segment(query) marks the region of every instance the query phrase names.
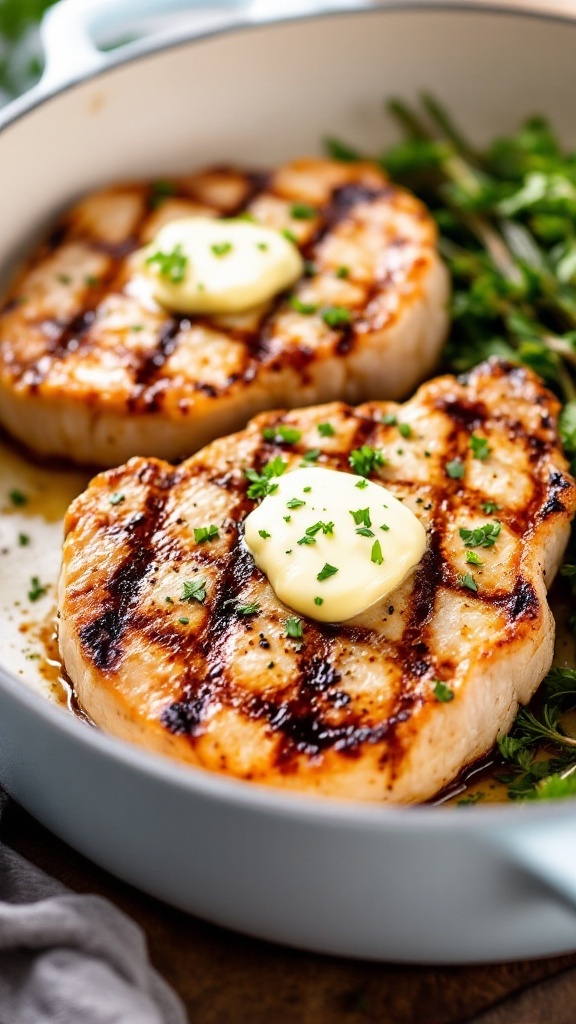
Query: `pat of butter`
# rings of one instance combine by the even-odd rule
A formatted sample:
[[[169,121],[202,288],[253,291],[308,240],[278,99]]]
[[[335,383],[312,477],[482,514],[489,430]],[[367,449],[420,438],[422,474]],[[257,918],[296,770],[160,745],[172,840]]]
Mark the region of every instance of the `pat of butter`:
[[[316,467],[293,470],[274,481],[275,488],[245,519],[245,542],[257,565],[267,576],[278,598],[291,609],[319,621],[339,622],[357,615],[385,597],[399,585],[422,558],[426,547],[426,531],[417,517],[386,488],[350,473]]]
[[[184,313],[226,314],[241,312],[260,305],[294,284],[303,274],[303,260],[296,246],[279,231],[245,220],[202,217],[189,217],[169,222],[162,227],[151,244],[137,254],[136,261],[138,268],[150,281],[154,298],[165,308]]]

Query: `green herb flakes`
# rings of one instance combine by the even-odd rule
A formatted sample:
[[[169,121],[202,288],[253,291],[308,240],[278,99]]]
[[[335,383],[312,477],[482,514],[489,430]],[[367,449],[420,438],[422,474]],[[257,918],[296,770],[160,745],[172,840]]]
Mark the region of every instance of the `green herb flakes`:
[[[492,501],[488,500],[489,501],[482,502],[480,506],[484,513],[490,515],[502,510],[503,507]]]
[[[443,682],[438,680],[435,683],[433,691],[437,701],[443,703],[451,702],[454,698],[454,692],[448,685]]]
[[[476,435],[472,434],[470,438],[469,444],[473,454],[473,457],[481,461],[484,461],[488,459],[491,453],[491,449],[486,439]]]
[[[383,564],[384,559],[381,548],[380,542],[377,539],[372,546],[371,555],[371,560],[374,564],[379,565]]]
[[[406,439],[410,438],[412,435],[412,428],[408,424],[404,423],[399,423],[397,428],[402,437]]]
[[[470,590],[475,592],[479,591],[477,585],[472,575],[468,573],[460,575],[460,581],[461,585]]]
[[[324,422],[317,425],[317,429],[320,436],[325,437],[329,437],[334,436],[336,432],[334,428],[330,422]]]
[[[217,526],[213,524],[209,525],[211,526],[205,527],[194,528],[194,539],[197,544],[201,544],[219,538],[219,530]]]
[[[125,495],[120,492],[114,492],[109,499],[109,503],[114,506],[117,506],[125,501]]]
[[[149,256],[145,261],[147,265],[157,266],[160,276],[167,278],[172,284],[179,284],[184,280],[189,260],[180,244],[176,244],[170,252],[163,252],[159,250]]]
[[[285,621],[285,629],[287,637],[294,639],[299,639],[303,637],[303,628],[301,619],[294,617],[288,617]]]
[[[314,315],[318,310],[318,305],[316,304],[303,302],[296,296],[291,296],[289,300],[291,307],[297,312],[303,315]]]
[[[47,594],[48,590],[47,586],[42,585],[38,577],[33,575],[27,597],[28,596],[29,601],[34,602],[38,601],[39,599]]]
[[[299,508],[306,505],[306,503],[303,499],[293,498],[286,503],[288,508],[293,509]]]
[[[481,566],[484,564],[480,558],[477,553],[471,550],[466,550],[466,562],[470,564]]]
[[[247,496],[254,499],[263,498],[276,490],[278,485],[273,482],[273,478],[283,475],[287,468],[288,463],[277,456],[263,468],[261,474],[252,468],[248,468],[243,471],[251,486],[247,489]]]
[[[12,489],[8,495],[9,499],[13,506],[17,507],[21,507],[26,505],[29,500],[28,496],[21,491],[17,489]]]
[[[333,566],[326,562],[321,571],[316,576],[317,581],[322,581],[332,576],[338,572],[338,568]]]
[[[323,309],[322,314],[323,321],[331,328],[338,328],[349,324],[352,319],[351,311],[345,307],[339,306],[328,306]]]
[[[274,427],[263,428],[262,435],[265,440],[277,443],[282,443],[293,444],[298,442],[301,437],[301,431],[295,428],[285,424],[279,424]]]
[[[457,458],[446,464],[446,471],[448,476],[453,479],[460,479],[464,476],[465,470],[464,464],[461,459]]]
[[[352,451],[349,458],[349,462],[354,472],[361,476],[366,477],[377,468],[384,466],[387,461],[381,451],[372,447],[364,444],[361,448]]]
[[[269,539],[272,535],[267,531],[264,529],[262,529],[258,531],[259,536],[263,539]]]
[[[290,209],[290,215],[293,219],[300,220],[310,220],[315,218],[317,214],[317,209],[311,205],[306,203],[294,203]]]
[[[321,606],[323,603],[323,598],[316,596],[314,599],[314,604],[317,606]]]
[[[206,581],[202,578],[197,578],[192,580],[183,582],[182,598],[181,599],[185,601],[196,601],[200,603],[204,602],[206,598]]]
[[[211,251],[217,258],[221,258],[229,254],[233,249],[233,244],[227,241],[217,243],[213,243],[210,247]]]
[[[484,526],[469,530],[470,529],[460,528],[459,534],[466,547],[483,547],[488,548],[494,545],[501,531],[501,523],[497,521],[485,524]]]

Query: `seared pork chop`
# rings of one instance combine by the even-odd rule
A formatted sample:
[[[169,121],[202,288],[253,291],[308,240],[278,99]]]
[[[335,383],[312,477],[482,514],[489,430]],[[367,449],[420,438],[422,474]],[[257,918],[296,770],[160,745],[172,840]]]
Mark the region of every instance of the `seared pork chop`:
[[[448,276],[436,252],[436,227],[420,200],[392,184],[372,165],[349,165],[326,160],[300,160],[265,176],[221,168],[174,181],[111,188],[86,198],[69,212],[18,278],[0,315],[0,422],[16,437],[36,451],[102,466],[114,465],[136,454],[174,459],[186,456],[216,437],[243,426],[254,413],[281,405],[298,406],[337,399],[402,398],[434,369],[447,329]],[[163,310],[151,296],[149,282],[138,272],[134,252],[147,244],[167,221],[192,216],[234,216],[245,213],[268,227],[287,231],[306,259],[307,274],[292,291],[248,313],[223,316],[176,315]]]
[[[509,728],[519,704],[528,701],[551,664],[555,628],[545,595],[562,559],[576,502],[576,487],[560,449],[556,426],[559,403],[530,371],[496,362],[481,364],[467,378],[441,377],[425,384],[405,406],[371,402],[355,409],[341,403],[256,417],[242,433],[216,441],[180,466],[142,457],[98,476],[68,510],[60,590],[60,650],[80,703],[97,725],[113,734],[212,771],[308,793],[374,801],[413,802],[429,798],[493,745],[498,735]],[[316,465],[352,472],[349,455],[363,446],[381,451],[386,461],[369,475],[407,504],[428,530],[428,548],[417,569],[395,592],[354,618],[337,625],[301,618],[302,636],[287,636],[292,611],[281,604],[242,542],[242,522],[258,501],[248,496],[246,470],[261,473],[277,457],[294,469],[312,451]],[[281,438],[288,426],[302,435],[291,444]]]

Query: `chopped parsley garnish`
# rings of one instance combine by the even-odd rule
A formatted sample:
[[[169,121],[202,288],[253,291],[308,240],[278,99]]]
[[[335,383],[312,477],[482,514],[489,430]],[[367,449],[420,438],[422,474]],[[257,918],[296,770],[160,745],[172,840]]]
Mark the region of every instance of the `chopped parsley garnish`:
[[[383,415],[381,423],[384,425],[391,426],[395,426],[397,423],[397,418],[395,414],[391,413]]]
[[[236,605],[236,611],[238,615],[243,616],[250,616],[258,614],[260,610],[260,604],[257,602],[250,602],[246,604],[240,604]]]
[[[353,450],[349,457],[349,462],[354,472],[361,476],[366,477],[376,468],[386,465],[386,460],[382,452],[379,450],[364,444],[361,448]]]
[[[389,531],[390,529],[389,525],[383,524],[380,527],[380,529],[384,531]]]
[[[323,598],[316,596],[314,599],[314,604],[317,606],[321,606],[323,603]]]
[[[285,424],[280,424],[275,427],[263,428],[262,435],[265,440],[279,443],[284,442],[288,444],[293,444],[298,442],[301,437],[301,431],[295,428]]]
[[[302,459],[306,462],[313,462],[317,461],[321,454],[321,450],[317,448],[316,449],[312,449],[305,452]]]
[[[204,602],[206,598],[206,581],[202,578],[197,578],[193,580],[183,582],[182,600],[187,601],[196,601],[200,603]]]
[[[267,531],[264,529],[262,529],[258,531],[259,536],[263,539],[267,539],[271,537],[271,534]]]
[[[335,272],[336,277],[340,279],[344,279],[348,278],[351,269],[347,266],[343,265],[337,268]]]
[[[290,215],[293,219],[302,220],[309,220],[314,218],[317,214],[316,208],[309,204],[305,203],[294,203],[290,209]]]
[[[297,312],[304,315],[312,315],[316,313],[319,305],[311,303],[306,303],[302,301],[296,296],[291,296],[289,301],[292,308]]]
[[[443,703],[452,701],[454,697],[454,693],[450,687],[441,681],[436,681],[433,690],[436,700]]]
[[[474,579],[471,574],[467,573],[460,576],[460,581],[463,586],[477,593],[478,588],[476,583]]]
[[[217,243],[213,243],[210,247],[211,251],[216,257],[220,258],[227,255],[232,251],[233,247],[232,243],[226,241]]]
[[[282,229],[282,235],[289,241],[294,245],[297,246],[298,242],[296,237],[292,231],[287,228]]]
[[[156,209],[164,199],[175,194],[176,192],[176,187],[173,182],[166,180],[159,180],[151,183],[151,193],[149,201],[149,205],[151,209]]]
[[[317,266],[314,262],[310,260],[306,260],[304,263],[304,275],[307,277],[311,277],[315,276],[318,270]]]
[[[28,598],[31,602],[35,602],[48,593],[48,588],[40,583],[38,576],[32,576],[31,581],[30,588],[28,592]]]
[[[370,538],[374,537],[373,531],[365,527],[361,527],[356,530],[356,534]]]
[[[199,544],[219,538],[219,531],[217,526],[213,524],[209,525],[211,526],[205,527],[194,528],[194,538],[196,543]]]
[[[258,250],[263,251],[263,252],[268,251],[269,247],[268,243],[262,242],[258,242],[256,246]]]
[[[480,506],[484,513],[489,515],[502,510],[502,506],[499,505],[493,501],[489,500],[488,501],[482,502]]]
[[[355,487],[359,489],[364,489],[368,486],[367,480],[363,479],[355,483]]]
[[[190,620],[189,617],[179,617],[178,620],[179,623],[185,625],[189,624]]]
[[[120,492],[116,492],[111,495],[109,499],[109,503],[114,506],[118,505],[125,501],[125,495]]]
[[[170,252],[162,252],[160,249],[148,257],[145,261],[147,265],[157,265],[160,276],[167,278],[171,282],[175,284],[181,283],[184,279],[188,262],[188,258],[180,244],[176,244]]]
[[[351,312],[348,308],[340,306],[328,306],[322,312],[322,319],[330,328],[335,328],[349,324],[351,322],[352,316]]]
[[[293,509],[301,507],[306,505],[306,503],[303,499],[293,498],[286,503],[288,508]]]
[[[384,560],[380,543],[377,539],[372,546],[371,555],[371,560],[374,564],[378,565],[382,564]]]
[[[321,571],[317,574],[316,578],[318,581],[322,581],[332,576],[338,572],[338,568],[333,566],[326,562]]]
[[[276,490],[278,485],[272,482],[274,477],[281,476],[287,468],[287,463],[278,456],[262,468],[261,474],[251,468],[245,469],[245,474],[251,485],[248,489],[247,496],[254,499],[263,498],[267,495],[272,493]]]
[[[497,521],[485,524],[484,526],[469,530],[464,528],[460,528],[459,533],[466,547],[484,547],[488,548],[493,546],[501,531],[501,523]]]
[[[406,423],[399,423],[398,426],[398,430],[402,437],[406,439],[410,438],[412,434],[412,428]]]
[[[18,544],[22,547],[29,546],[31,539],[29,535],[24,533],[18,533]]]
[[[12,504],[16,507],[22,507],[28,503],[28,496],[18,489],[14,489],[10,491],[8,496]]]
[[[100,282],[99,278],[93,275],[86,275],[84,278],[84,283],[89,287],[93,287],[97,286]]]
[[[369,507],[364,509],[359,509],[355,511],[349,510],[351,515],[353,518],[355,525],[360,526],[368,527],[372,526]]]
[[[477,435],[472,434],[470,438],[469,444],[473,454],[473,457],[481,461],[485,461],[489,457],[491,450],[487,440]]]
[[[296,542],[300,546],[304,545],[307,546],[312,545],[316,543],[315,537],[310,534],[306,534]]]
[[[167,603],[171,605],[175,604],[174,603],[174,601],[172,597],[170,596],[166,596],[165,601]]]
[[[334,524],[332,521],[328,522],[319,521],[311,526],[305,531],[307,535],[313,536],[321,531],[325,535],[331,535],[334,531]]]
[[[57,280],[61,283],[65,285],[69,285],[70,284],[72,279],[69,275],[65,274],[58,274],[57,276]]]
[[[311,492],[312,489],[311,486],[308,486],[303,488],[303,492],[306,493]]]
[[[299,639],[303,637],[303,629],[301,619],[294,617],[290,617],[285,620],[285,628],[287,636],[294,639]]]
[[[477,553],[471,550],[466,550],[466,563],[472,564],[480,566],[484,564],[480,558]]]
[[[457,458],[446,464],[446,471],[449,477],[453,479],[460,479],[464,476],[465,468],[461,459]]]
[[[323,437],[330,437],[335,435],[335,430],[331,423],[327,422],[324,422],[317,425],[317,429],[319,434]]]
[[[287,515],[283,517],[284,521],[288,523],[290,522],[292,517],[289,515]]]

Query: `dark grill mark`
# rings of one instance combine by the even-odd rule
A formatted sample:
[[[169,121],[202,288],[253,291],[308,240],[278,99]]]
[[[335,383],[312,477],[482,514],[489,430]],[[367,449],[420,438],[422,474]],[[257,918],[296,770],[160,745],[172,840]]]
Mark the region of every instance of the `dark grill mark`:
[[[531,583],[521,578],[518,578],[513,593],[507,597],[506,604],[507,611],[511,620],[515,621],[521,618],[528,618],[532,619],[537,618],[540,611],[540,605],[533,587]]]
[[[573,486],[569,480],[558,471],[554,471],[550,476],[548,484],[548,495],[546,500],[540,511],[539,517],[543,519],[554,513],[566,511],[565,504],[560,498],[560,494]]]
[[[190,321],[185,318],[170,317],[162,325],[159,332],[156,348],[147,353],[135,374],[135,384],[136,388],[144,387],[156,378],[162,368],[176,347],[179,333],[190,328]]]
[[[138,604],[141,589],[147,577],[156,567],[155,558],[158,552],[154,544],[154,535],[162,526],[169,489],[174,481],[174,473],[166,474],[163,478],[157,469],[155,486],[146,497],[145,513],[133,518],[126,525],[124,539],[128,551],[123,561],[107,582],[100,615],[80,629],[79,637],[84,651],[98,669],[109,670],[114,669],[122,656],[121,639]]]

